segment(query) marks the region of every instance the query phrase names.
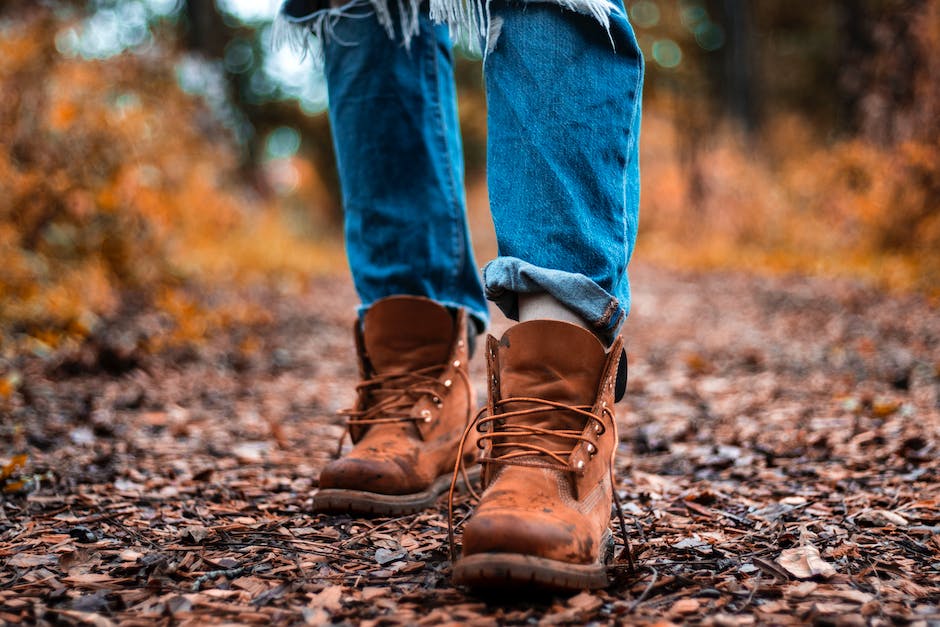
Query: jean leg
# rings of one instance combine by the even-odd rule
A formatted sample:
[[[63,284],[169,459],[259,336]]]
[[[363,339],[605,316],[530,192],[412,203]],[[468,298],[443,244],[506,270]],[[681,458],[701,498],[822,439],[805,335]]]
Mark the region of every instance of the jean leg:
[[[400,40],[390,38],[372,10],[360,2],[360,10],[349,9],[331,25],[331,35],[324,43],[324,60],[330,104],[330,117],[343,196],[347,253],[354,281],[364,309],[385,296],[407,294],[427,297],[446,305],[466,307],[481,331],[487,324],[487,308],[469,238],[464,197],[462,148],[458,124],[451,44],[446,27],[432,24],[427,15],[420,15],[420,30],[405,47]]]
[[[493,14],[503,23],[486,59],[485,68],[489,117],[488,174],[491,207],[498,240],[498,257],[483,269],[487,295],[511,318],[517,319],[519,293],[548,293],[588,322],[602,339],[609,341],[617,334],[629,311],[630,295],[627,266],[635,244],[639,206],[639,142],[643,61],[631,27],[621,8],[611,14],[609,32],[594,19],[550,4],[497,1],[492,4]]]

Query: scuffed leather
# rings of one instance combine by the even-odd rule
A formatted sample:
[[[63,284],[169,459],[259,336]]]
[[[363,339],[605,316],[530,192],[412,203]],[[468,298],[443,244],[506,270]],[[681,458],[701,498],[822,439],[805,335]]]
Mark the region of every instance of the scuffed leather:
[[[575,405],[589,406],[600,422],[566,410],[509,418],[506,423],[534,425],[545,429],[575,429],[583,432],[590,442],[567,445],[574,448],[569,460],[571,470],[487,463],[484,494],[474,514],[463,530],[463,556],[484,553],[513,553],[579,564],[596,563],[605,531],[608,527],[612,502],[611,467],[617,443],[617,432],[613,417],[614,391],[622,341],[618,340],[609,356],[594,335],[572,324],[553,321],[533,321],[514,326],[498,341],[488,337],[487,350],[489,394],[488,406],[492,412],[497,401],[513,397],[532,397]],[[565,446],[548,435],[529,436],[548,448]],[[527,407],[525,402],[507,404],[502,412]],[[490,441],[484,449],[484,458],[495,455]]]
[[[467,368],[468,357],[467,336],[468,321],[466,312],[461,310],[454,316],[442,306],[426,298],[401,296],[382,299],[371,306],[355,329],[360,374],[364,380],[377,375],[407,372],[430,366],[443,365],[444,369],[438,378],[440,393],[419,395],[411,409],[411,414],[421,419],[411,422],[351,426],[350,434],[355,446],[342,457],[328,464],[320,474],[320,488],[359,490],[390,495],[413,494],[426,489],[440,476],[451,472],[455,465],[457,445],[466,426],[470,409],[467,402],[474,397],[468,389]],[[369,408],[375,401],[367,390],[359,394],[355,409],[361,411]]]

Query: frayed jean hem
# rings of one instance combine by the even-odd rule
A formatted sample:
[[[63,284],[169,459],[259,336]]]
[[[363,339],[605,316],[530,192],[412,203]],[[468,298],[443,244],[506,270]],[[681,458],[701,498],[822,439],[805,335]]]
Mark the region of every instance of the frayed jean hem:
[[[334,36],[333,30],[337,20],[362,18],[374,15],[392,39],[400,38],[405,48],[420,31],[419,17],[422,10],[428,10],[432,21],[447,24],[453,40],[461,42],[471,51],[484,56],[495,47],[501,28],[501,20],[491,15],[490,7],[492,0],[352,0],[338,7],[329,6],[329,0],[286,0],[275,23],[273,40],[276,45],[286,44],[302,53],[312,53],[317,60],[322,59],[323,42]],[[593,18],[610,34],[611,16],[623,14],[623,6],[616,0],[520,0],[524,3],[539,3],[554,4],[571,11]],[[358,42],[341,42],[352,46]]]
[[[584,274],[541,268],[515,257],[499,257],[486,265],[483,272],[486,297],[497,305],[506,316],[514,321],[519,319],[518,294],[530,294],[547,293],[583,319],[608,347],[617,336],[627,316],[628,310],[619,300]]]

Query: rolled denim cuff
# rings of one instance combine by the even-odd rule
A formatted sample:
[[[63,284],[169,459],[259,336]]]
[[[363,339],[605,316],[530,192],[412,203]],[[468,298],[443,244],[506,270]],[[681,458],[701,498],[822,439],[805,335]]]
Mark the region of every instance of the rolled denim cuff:
[[[587,322],[599,338],[609,346],[617,336],[627,316],[627,311],[620,301],[590,278],[582,274],[542,268],[514,257],[499,257],[486,265],[483,272],[486,297],[497,305],[509,319],[519,320],[518,294],[548,293]]]

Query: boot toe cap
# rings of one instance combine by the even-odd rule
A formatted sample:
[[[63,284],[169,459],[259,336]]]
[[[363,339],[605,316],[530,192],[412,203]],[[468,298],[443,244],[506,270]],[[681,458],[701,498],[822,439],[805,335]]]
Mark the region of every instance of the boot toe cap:
[[[570,520],[547,507],[533,509],[495,509],[477,512],[466,525],[463,536],[463,554],[468,555],[484,553],[510,553],[538,557],[576,564],[589,564],[597,561],[600,548],[590,532],[575,520]]]
[[[367,459],[351,457],[346,457],[334,461],[327,465],[320,474],[319,485],[320,489],[338,489],[362,491],[388,495],[397,495],[414,493],[422,490],[423,486],[412,469],[398,460],[390,459]]]

